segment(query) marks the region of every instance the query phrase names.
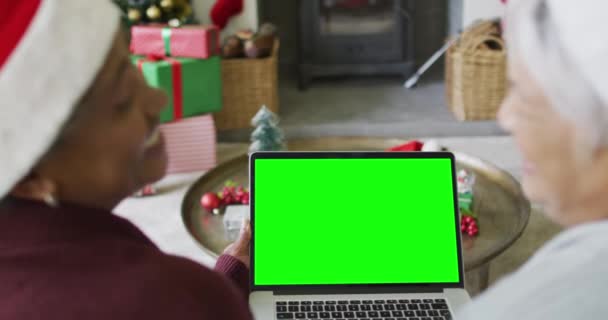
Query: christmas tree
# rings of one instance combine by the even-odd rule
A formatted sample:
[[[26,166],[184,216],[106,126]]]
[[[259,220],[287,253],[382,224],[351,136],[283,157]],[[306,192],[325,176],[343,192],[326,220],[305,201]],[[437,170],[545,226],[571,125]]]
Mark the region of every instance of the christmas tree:
[[[113,0],[121,9],[130,25],[136,24],[155,23],[166,23],[173,27],[177,27],[184,24],[194,23],[193,13],[191,5],[189,0]]]
[[[269,110],[266,106],[263,106],[254,117],[252,120],[252,125],[256,127],[251,136],[252,143],[249,150],[250,152],[263,151],[280,151],[286,149],[284,140],[284,136],[281,129],[278,127],[279,119],[276,115]]]

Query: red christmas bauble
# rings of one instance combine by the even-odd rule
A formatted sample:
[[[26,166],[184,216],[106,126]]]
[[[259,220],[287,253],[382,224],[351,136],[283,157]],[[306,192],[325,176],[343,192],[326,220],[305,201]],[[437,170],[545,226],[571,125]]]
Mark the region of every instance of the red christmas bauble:
[[[236,188],[231,186],[228,186],[224,187],[224,192],[228,194],[234,194],[236,190]]]
[[[209,212],[213,212],[214,210],[219,208],[221,204],[221,201],[217,194],[210,192],[208,192],[203,195],[200,202],[202,207]]]
[[[469,225],[468,229],[467,227],[467,232],[470,236],[474,236],[478,234],[479,231],[477,227],[473,225]]]
[[[463,234],[466,234],[472,237],[478,235],[479,233],[479,229],[477,220],[473,217],[468,215],[463,215],[461,219],[460,227]]]
[[[250,201],[250,197],[248,192],[245,192],[241,199],[241,204],[248,205]]]
[[[244,197],[246,193],[243,187],[238,187],[235,193],[235,198],[238,203],[240,203],[242,202]]]

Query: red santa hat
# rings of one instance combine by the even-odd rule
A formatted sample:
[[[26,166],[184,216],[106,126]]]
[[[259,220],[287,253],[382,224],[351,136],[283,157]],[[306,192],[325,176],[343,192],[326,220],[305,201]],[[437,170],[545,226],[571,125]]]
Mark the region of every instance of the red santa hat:
[[[20,179],[26,175],[53,143],[76,104],[90,86],[104,63],[120,26],[120,13],[110,0],[0,0],[0,77],[0,197],[4,196]]]

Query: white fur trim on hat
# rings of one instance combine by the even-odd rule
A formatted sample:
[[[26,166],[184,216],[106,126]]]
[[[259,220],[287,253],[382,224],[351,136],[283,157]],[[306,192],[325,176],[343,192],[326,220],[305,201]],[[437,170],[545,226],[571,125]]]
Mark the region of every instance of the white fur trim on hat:
[[[608,66],[604,58],[608,53],[608,42],[602,40],[604,36],[603,26],[608,8],[608,3],[604,0],[582,0],[578,1],[556,0],[520,0],[510,2],[510,8],[506,23],[507,37],[511,62],[525,67],[531,76],[535,80],[554,108],[576,125],[577,146],[582,148],[575,154],[586,162],[599,146],[608,146]]]
[[[103,65],[119,28],[120,15],[118,10],[110,0],[43,0],[22,39],[0,71],[0,197],[4,196],[20,179],[26,175],[52,144],[78,101],[90,86]]]
[[[601,98],[603,102],[608,104],[608,73],[606,67],[606,58],[608,54],[608,43],[605,39],[605,32],[604,25],[608,16],[608,2],[604,0],[581,0],[573,1],[561,0],[561,1],[547,1],[551,15],[555,22],[556,33],[562,42],[564,50],[576,66]]]

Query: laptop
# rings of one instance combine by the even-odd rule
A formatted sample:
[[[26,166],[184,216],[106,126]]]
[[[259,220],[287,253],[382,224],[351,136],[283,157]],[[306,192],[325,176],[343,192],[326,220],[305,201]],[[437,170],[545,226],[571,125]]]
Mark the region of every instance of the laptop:
[[[454,311],[471,299],[464,288],[464,279],[457,199],[454,155],[447,152],[428,153],[350,152],[261,152],[250,156],[250,203],[252,231],[251,252],[251,290],[249,301],[256,320],[290,319],[383,319],[438,320],[453,319]]]

